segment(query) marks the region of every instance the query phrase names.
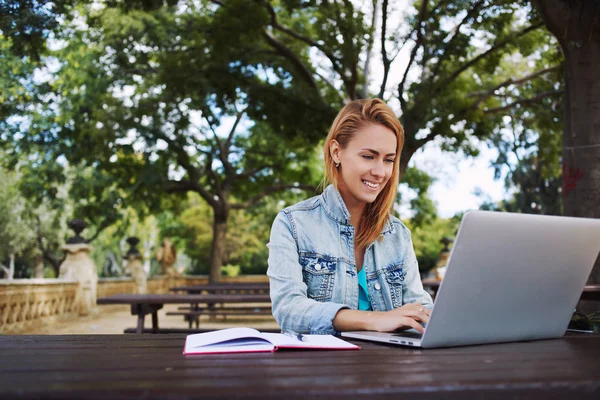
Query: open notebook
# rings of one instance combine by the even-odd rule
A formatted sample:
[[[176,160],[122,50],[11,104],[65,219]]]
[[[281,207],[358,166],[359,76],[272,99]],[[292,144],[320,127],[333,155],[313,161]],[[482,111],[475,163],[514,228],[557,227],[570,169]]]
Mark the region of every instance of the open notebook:
[[[274,352],[280,348],[299,349],[313,349],[344,350],[359,349],[360,347],[331,335],[302,335],[302,341],[297,336],[280,333],[263,333],[251,328],[230,328],[206,333],[192,334],[187,336],[183,353],[187,355],[196,354],[253,352]]]

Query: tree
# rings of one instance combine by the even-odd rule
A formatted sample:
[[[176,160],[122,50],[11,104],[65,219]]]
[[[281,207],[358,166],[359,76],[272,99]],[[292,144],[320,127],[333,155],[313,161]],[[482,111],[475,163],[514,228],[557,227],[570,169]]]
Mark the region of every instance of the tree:
[[[192,191],[198,193],[213,210],[210,280],[217,281],[225,249],[225,233],[231,210],[248,208],[264,197],[277,191],[289,189],[314,190],[317,182],[311,162],[316,156],[309,133],[323,130],[321,114],[331,112],[330,107],[309,94],[315,89],[291,84],[287,72],[274,69],[266,70],[251,57],[243,68],[221,54],[228,32],[220,26],[227,25],[234,29],[236,22],[205,5],[189,3],[191,13],[179,14],[174,6],[157,7],[149,3],[138,4],[142,9],[120,3],[113,7],[110,2],[107,7],[95,11],[85,4],[77,8],[83,17],[72,16],[78,24],[87,23],[86,29],[67,24],[61,28],[66,45],[61,49],[48,52],[48,57],[63,63],[58,71],[47,71],[52,77],[34,91],[36,108],[24,106],[16,110],[29,129],[15,123],[8,123],[4,140],[13,146],[13,155],[22,149],[36,157],[64,158],[71,166],[94,175],[94,179],[82,180],[83,188],[91,187],[84,203],[111,210],[126,198],[129,203],[143,204],[150,210],[159,210],[162,194]],[[253,55],[265,45],[254,40],[252,28],[248,26],[243,43],[251,49],[247,54]],[[100,230],[114,222],[114,218],[97,223]],[[86,193],[79,184],[74,186],[80,194]],[[115,183],[121,190],[106,190]],[[277,84],[267,83],[274,74]],[[247,49],[235,48],[239,56]],[[91,215],[103,215],[98,208]]]
[[[565,215],[583,217],[600,218],[600,157],[600,79],[597,72],[600,61],[600,31],[598,27],[598,20],[600,12],[600,3],[596,0],[589,1],[577,0],[533,0],[547,27],[556,37],[564,54],[566,94],[564,98],[563,151],[563,199]],[[600,283],[600,257],[596,262],[589,279],[589,283]]]
[[[26,204],[24,200],[20,195],[16,177],[14,173],[9,173],[0,168],[0,269],[3,273],[6,279],[11,280],[15,277],[16,259],[21,256],[26,252],[35,249],[35,236],[26,219]]]

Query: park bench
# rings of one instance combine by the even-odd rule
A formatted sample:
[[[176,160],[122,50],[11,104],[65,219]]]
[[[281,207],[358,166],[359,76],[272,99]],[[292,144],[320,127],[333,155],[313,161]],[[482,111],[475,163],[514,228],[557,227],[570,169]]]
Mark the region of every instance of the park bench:
[[[195,324],[196,328],[199,328],[200,315],[208,315],[211,320],[221,317],[225,320],[229,316],[255,316],[260,315],[265,316],[272,315],[270,305],[266,306],[250,305],[229,305],[225,307],[222,303],[206,304],[202,307],[197,304],[191,304],[187,306],[178,307],[178,311],[167,312],[168,316],[183,316],[185,321],[188,322],[190,329]],[[175,287],[168,289],[172,292],[184,292],[188,294],[219,294],[238,295],[269,294],[269,282],[253,282],[251,283],[218,283]]]

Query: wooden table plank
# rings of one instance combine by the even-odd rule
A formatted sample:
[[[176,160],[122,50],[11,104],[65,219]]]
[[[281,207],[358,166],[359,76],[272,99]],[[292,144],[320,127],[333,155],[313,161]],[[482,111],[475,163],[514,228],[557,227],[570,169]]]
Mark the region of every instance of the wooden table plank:
[[[169,289],[172,292],[186,292],[189,294],[199,294],[203,292],[214,293],[216,292],[221,293],[241,293],[247,291],[268,293],[270,287],[269,282],[261,282],[259,283],[221,283],[207,284],[184,286],[173,287]]]
[[[122,294],[99,298],[97,300],[97,304],[156,304],[160,305],[169,304],[181,304],[200,303],[204,304],[217,303],[270,303],[271,301],[269,294],[176,294]]]

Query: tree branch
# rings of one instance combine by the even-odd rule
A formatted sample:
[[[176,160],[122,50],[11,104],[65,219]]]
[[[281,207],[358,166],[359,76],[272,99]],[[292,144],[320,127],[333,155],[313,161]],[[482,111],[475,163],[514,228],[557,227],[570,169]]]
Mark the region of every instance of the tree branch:
[[[334,69],[346,84],[347,80],[343,73],[339,60],[329,51],[316,41],[310,38],[297,33],[290,29],[279,24],[275,11],[271,4],[267,1],[263,0],[254,0],[266,8],[271,18],[270,24],[273,28],[290,36],[320,50],[331,62]]]
[[[524,104],[528,104],[537,102],[542,99],[546,97],[558,96],[565,93],[562,91],[547,91],[530,98],[521,99],[517,99],[517,100],[504,106],[488,109],[484,111],[487,114],[495,113],[503,111],[511,108],[519,104],[523,105]]]
[[[276,192],[285,190],[290,189],[298,189],[316,192],[316,187],[308,185],[292,185],[276,184],[271,186],[264,188],[263,192],[251,198],[246,202],[231,204],[231,209],[245,209],[251,207],[263,198],[268,195]]]
[[[375,39],[376,26],[378,17],[378,11],[379,9],[378,4],[379,0],[372,0],[372,4],[373,8],[369,39],[368,41],[366,57],[364,71],[364,76],[363,97],[368,97],[368,86],[369,82],[370,68],[371,56]]]
[[[535,72],[522,78],[518,79],[513,79],[511,78],[507,80],[488,90],[477,92],[472,93],[468,95],[468,97],[483,96],[487,96],[484,98],[488,98],[494,95],[497,90],[503,87],[511,85],[520,85],[541,75],[558,70],[561,67],[557,66],[544,69]]]
[[[403,97],[403,94],[406,80],[410,69],[412,65],[415,60],[418,49],[422,46],[423,42],[423,36],[422,27],[425,19],[425,15],[427,12],[428,1],[422,1],[422,2],[419,14],[419,18],[415,28],[417,33],[417,38],[414,46],[411,52],[408,64],[405,71],[401,82],[398,86],[399,99],[401,103],[402,112],[406,112],[406,102]]]
[[[310,86],[313,90],[318,90],[318,87],[309,68],[299,59],[295,53],[282,43],[277,40],[270,32],[266,31],[262,33],[269,44],[281,55],[288,59],[296,68],[299,73]]]
[[[539,28],[543,26],[543,22],[537,23],[539,24],[532,25],[502,41],[498,43],[491,48],[469,61],[459,68],[447,79],[441,84],[437,88],[434,94],[439,92],[441,88],[450,84],[463,72],[484,58],[493,53],[499,50],[510,43],[513,40],[525,35],[530,32]]]
[[[110,226],[113,222],[109,218],[105,218],[99,226],[97,230],[94,235],[90,238],[86,240],[86,243],[90,243],[94,241],[101,233],[103,231]]]
[[[388,0],[383,0],[382,7],[382,20],[381,43],[381,51],[383,66],[384,68],[382,81],[379,92],[378,97],[381,99],[383,99],[389,73],[391,62],[387,55],[387,52],[385,44],[386,42],[387,20],[388,4]]]
[[[245,113],[245,110],[238,112],[237,115],[236,119],[232,128],[230,131],[225,143],[226,148],[229,149],[231,145],[232,141],[234,135],[238,125],[242,118]],[[236,110],[237,112],[237,107]]]
[[[177,156],[177,160],[180,165],[189,173],[190,179],[195,180],[199,180],[200,176],[199,170],[192,164],[189,155],[185,150],[185,149],[161,132],[156,132],[157,137],[165,141],[174,151]]]
[[[207,156],[206,161],[204,166],[204,170],[206,174],[210,176],[213,180],[215,184],[215,189],[217,193],[220,197],[224,197],[223,194],[223,189],[220,178],[217,174],[212,168],[213,156],[214,153],[209,153],[205,155]]]
[[[448,53],[446,51],[454,42],[457,38],[460,33],[460,28],[476,14],[485,1],[486,0],[479,0],[467,13],[467,14],[454,29],[454,34],[448,42],[441,46],[441,50],[443,50],[443,54],[438,61],[433,72],[431,78],[432,83],[438,74],[438,73],[444,59],[447,58]]]
[[[480,96],[474,103],[469,106],[462,109],[455,114],[458,116],[463,116],[466,112],[477,109],[481,103],[492,96],[500,97],[502,96],[494,93],[501,88],[513,84],[518,85],[522,84],[543,74],[557,70],[559,67],[557,66],[544,69],[533,73],[520,79],[514,80],[512,78],[507,80],[488,90],[473,93],[468,95],[468,97],[473,97]]]
[[[192,191],[197,193],[214,208],[218,207],[218,202],[214,199],[214,195],[209,192],[201,185],[197,182],[184,179],[179,180],[181,181],[168,181],[168,183],[164,185],[164,190],[169,193],[173,193],[182,192]]]
[[[432,131],[424,138],[416,141],[417,146],[416,147],[417,149],[422,147],[423,146],[427,143],[433,140],[437,136],[439,135],[439,132],[434,132]]]
[[[272,165],[265,165],[253,169],[248,171],[246,171],[237,175],[238,178],[247,179],[253,176],[264,169],[273,168],[275,167]]]
[[[358,69],[358,63],[359,57],[357,54],[356,61],[350,67],[350,80],[346,80],[343,74],[340,76],[345,83],[346,90],[351,100],[355,100],[357,97],[357,92],[356,87],[358,83],[359,76]],[[350,0],[342,0],[346,8],[346,15],[352,15],[352,11],[354,10],[354,6]],[[352,43],[355,38],[347,33],[349,32],[343,31],[344,39],[343,37],[345,43]],[[352,45],[351,47],[353,54],[355,49]],[[354,55],[351,59],[354,59]]]

